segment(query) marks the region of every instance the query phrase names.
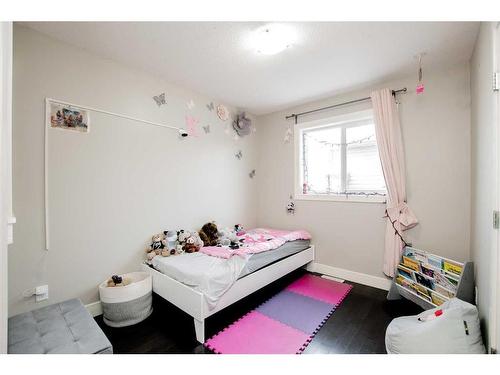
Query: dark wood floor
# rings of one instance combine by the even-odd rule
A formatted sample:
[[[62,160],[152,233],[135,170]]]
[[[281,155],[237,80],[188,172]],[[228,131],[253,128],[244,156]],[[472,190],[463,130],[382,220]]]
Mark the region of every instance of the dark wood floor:
[[[418,314],[422,309],[407,300],[387,301],[385,291],[353,283],[353,289],[320,330],[304,352],[304,354],[369,353],[385,353],[384,339],[386,327],[393,318],[404,315]],[[154,312],[148,319],[134,326],[119,328],[110,328],[103,323],[101,315],[96,320],[111,342],[115,353],[211,353],[196,341],[192,318],[158,296],[154,295],[153,304]],[[211,317],[206,320],[206,338],[210,337],[278,292],[292,281],[302,275],[305,271],[299,270],[279,280]]]

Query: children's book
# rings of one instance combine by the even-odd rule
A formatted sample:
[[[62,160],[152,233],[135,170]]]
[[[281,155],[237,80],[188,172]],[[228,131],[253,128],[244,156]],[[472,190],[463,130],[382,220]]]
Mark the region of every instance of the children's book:
[[[462,266],[458,264],[450,262],[451,261],[443,261],[443,269],[447,272],[455,275],[460,276],[462,272]]]
[[[437,294],[432,292],[431,295],[432,303],[433,303],[438,306],[442,305],[442,304],[447,301],[442,297]]]
[[[412,285],[414,290],[420,294],[429,296],[430,297],[429,291],[424,287],[423,286],[416,283],[415,283]]]
[[[422,288],[417,284],[415,284],[416,288],[417,294],[425,299],[430,302],[431,301],[431,297],[429,292],[424,288]]]
[[[406,288],[411,289],[412,289],[413,282],[409,280],[402,276],[398,275],[396,279],[396,282],[400,285]]]
[[[452,274],[445,273],[444,275],[447,280],[453,285],[456,287],[458,286],[458,284],[459,280],[457,279],[455,275],[450,275]]]
[[[431,265],[427,264],[422,264],[421,267],[421,272],[425,275],[432,278],[434,277],[434,274],[435,272]]]
[[[454,293],[451,291],[447,289],[436,283],[435,282],[435,286],[434,290],[444,296],[449,298],[453,298],[454,297]]]
[[[441,258],[438,257],[431,254],[428,254],[427,258],[428,262],[428,264],[436,269],[442,269],[442,262]]]
[[[434,289],[434,282],[430,279],[418,273],[416,273],[415,276],[418,283],[430,289]]]
[[[397,268],[399,274],[409,279],[414,280],[415,280],[414,271],[411,269],[407,267],[402,264],[399,264]]]
[[[419,272],[420,271],[419,262],[407,256],[403,256],[403,265],[417,272]]]
[[[458,282],[456,283],[451,282],[444,274],[436,272],[434,276],[435,284],[442,286],[444,288],[448,289],[453,292],[456,292]]]
[[[406,247],[405,250],[404,255],[405,255],[414,259],[420,262],[427,263],[427,252],[413,248],[409,247]]]

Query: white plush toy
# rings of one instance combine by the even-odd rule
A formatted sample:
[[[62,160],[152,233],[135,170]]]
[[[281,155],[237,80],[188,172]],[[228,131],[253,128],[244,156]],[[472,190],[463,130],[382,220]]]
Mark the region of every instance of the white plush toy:
[[[233,231],[228,228],[224,228],[224,229],[219,231],[218,236],[219,234],[219,244],[223,246],[229,246],[232,244],[238,243],[239,240],[237,235],[235,231]]]

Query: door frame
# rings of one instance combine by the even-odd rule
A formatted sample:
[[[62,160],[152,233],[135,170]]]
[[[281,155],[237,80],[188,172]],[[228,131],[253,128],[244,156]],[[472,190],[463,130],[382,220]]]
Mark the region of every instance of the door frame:
[[[13,26],[12,22],[0,22],[0,353],[7,353],[8,323],[8,244],[12,242],[13,238],[12,231],[12,226],[15,221],[12,214],[12,86]]]
[[[493,236],[491,252],[492,259],[491,266],[491,275],[490,279],[491,285],[491,305],[489,313],[489,327],[488,331],[489,341],[489,345],[488,352],[497,353],[500,349],[500,257],[499,253],[500,245],[500,229],[493,230]],[[500,95],[499,91],[493,91],[494,113],[494,154],[495,171],[494,184],[493,204],[494,204],[493,210],[500,211]],[[500,22],[498,22],[492,27],[493,39],[493,64],[494,72],[500,72]]]

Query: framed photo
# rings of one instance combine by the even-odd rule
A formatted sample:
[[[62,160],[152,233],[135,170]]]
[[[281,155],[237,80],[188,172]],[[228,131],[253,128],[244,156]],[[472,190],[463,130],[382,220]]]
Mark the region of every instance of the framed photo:
[[[49,102],[47,109],[49,113],[47,114],[48,126],[59,129],[76,131],[86,133],[89,131],[89,115],[88,111],[73,106],[65,105],[53,102]]]

